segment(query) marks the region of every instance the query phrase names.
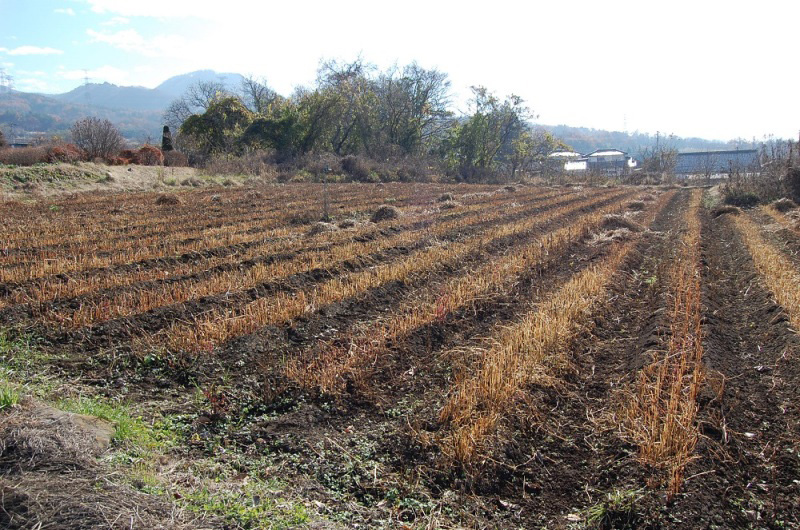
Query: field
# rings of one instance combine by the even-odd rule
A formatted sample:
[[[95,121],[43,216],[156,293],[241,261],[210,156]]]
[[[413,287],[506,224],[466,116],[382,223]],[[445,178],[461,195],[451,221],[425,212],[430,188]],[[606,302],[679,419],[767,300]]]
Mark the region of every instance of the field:
[[[166,196],[151,192],[98,192],[1,203],[0,244],[0,528],[797,528],[800,523],[800,363],[796,328],[800,323],[800,233],[792,213],[767,206],[745,211],[717,208],[714,190],[698,188],[331,184],[328,222],[322,223],[324,189],[316,183],[184,190]],[[110,422],[109,448],[84,427],[89,415]],[[42,406],[70,413],[58,422],[42,421]]]

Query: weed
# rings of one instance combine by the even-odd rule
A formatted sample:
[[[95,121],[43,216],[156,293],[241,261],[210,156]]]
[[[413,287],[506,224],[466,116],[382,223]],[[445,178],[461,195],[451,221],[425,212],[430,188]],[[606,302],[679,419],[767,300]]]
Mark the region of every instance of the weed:
[[[638,515],[636,511],[637,504],[643,497],[641,490],[622,490],[616,489],[608,494],[604,500],[588,509],[586,515],[586,522],[588,527],[602,529],[632,529],[638,527]]]
[[[9,382],[4,380],[0,380],[0,411],[1,411],[14,406],[19,402],[20,398],[18,390]]]
[[[244,528],[274,529],[278,530],[306,523],[309,518],[306,508],[302,504],[290,502],[275,496],[280,487],[279,483],[272,481],[264,481],[249,477],[239,488],[231,489],[213,488],[209,486],[185,493],[180,501],[193,511],[218,515]]]

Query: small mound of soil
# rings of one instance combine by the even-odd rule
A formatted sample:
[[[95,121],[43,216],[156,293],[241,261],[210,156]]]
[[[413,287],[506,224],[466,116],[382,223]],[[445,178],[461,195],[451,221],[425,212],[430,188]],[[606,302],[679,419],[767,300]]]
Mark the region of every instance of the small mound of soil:
[[[450,193],[444,193],[437,198],[437,202],[445,202],[452,201],[454,200],[454,196]]]
[[[475,192],[471,193],[465,194],[462,197],[463,200],[486,197],[490,197],[494,195],[494,192]]]
[[[601,228],[610,231],[621,229],[625,229],[631,232],[640,232],[644,229],[640,225],[624,215],[614,214],[605,215],[601,224]]]
[[[741,209],[739,207],[730,205],[726,205],[715,208],[712,212],[712,217],[717,218],[726,214],[738,215],[741,213]]]
[[[215,194],[211,196],[210,199],[211,202],[220,203],[222,202],[222,197],[220,196],[221,195]]]
[[[632,202],[628,203],[627,208],[632,211],[640,211],[644,210],[645,205],[644,201],[630,201]]]
[[[393,206],[389,205],[382,205],[375,211],[371,218],[372,223],[377,223],[382,221],[396,219],[400,217],[401,213],[399,209]]]
[[[590,241],[589,244],[593,246],[599,246],[616,241],[629,241],[632,237],[632,231],[627,228],[617,228],[619,229],[609,230],[594,235]]]
[[[313,236],[321,233],[330,232],[338,230],[338,227],[334,224],[320,221],[320,222],[315,223],[307,233],[308,236]]]
[[[165,205],[177,205],[181,204],[181,200],[177,197],[173,195],[159,195],[154,204],[162,206]]]
[[[793,200],[786,198],[781,198],[771,203],[771,206],[776,210],[780,212],[784,213],[797,208],[798,206]]]
[[[202,181],[194,177],[190,177],[181,181],[181,185],[183,186],[187,186],[198,187],[202,185]]]
[[[655,195],[651,194],[647,193],[649,194],[644,194],[640,196],[638,200],[640,201],[647,202],[652,202],[656,200],[656,199]]]
[[[443,202],[439,205],[439,209],[442,210],[454,209],[459,207],[462,206],[460,202],[453,200],[450,200]]]
[[[357,222],[353,219],[346,219],[339,222],[338,225],[339,228],[342,229],[352,228],[356,226]]]

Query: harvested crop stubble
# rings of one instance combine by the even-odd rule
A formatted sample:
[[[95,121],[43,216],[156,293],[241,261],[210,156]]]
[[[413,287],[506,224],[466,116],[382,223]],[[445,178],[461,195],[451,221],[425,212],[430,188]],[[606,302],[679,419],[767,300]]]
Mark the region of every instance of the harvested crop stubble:
[[[795,329],[800,329],[800,275],[790,260],[766,240],[761,234],[758,226],[747,216],[741,215],[734,218],[734,222],[740,233],[759,273],[762,277],[767,287],[773,294],[778,302],[787,312],[791,322]]]
[[[82,300],[76,309],[52,309],[44,305],[40,308],[35,308],[35,312],[44,312],[48,320],[62,326],[75,328],[118,317],[131,315],[151,309],[200,297],[252,288],[266,282],[305,270],[321,268],[331,269],[351,259],[378,253],[393,247],[412,245],[420,241],[423,236],[427,238],[443,236],[452,231],[459,233],[502,218],[510,214],[519,215],[526,211],[524,205],[518,205],[505,212],[494,209],[486,210],[480,209],[467,216],[452,218],[441,217],[439,223],[430,226],[421,233],[413,231],[400,231],[383,238],[360,241],[343,240],[342,244],[295,254],[285,259],[258,261],[260,253],[258,248],[252,249],[243,256],[233,256],[220,262],[219,268],[197,276],[175,277],[136,290],[125,290],[96,299]],[[575,197],[566,195],[544,203],[541,207],[571,202]],[[287,240],[282,251],[287,252],[289,248],[300,248]],[[205,267],[194,265],[195,270],[203,271]],[[277,247],[272,247],[273,252],[277,252]]]
[[[470,236],[463,240],[424,248],[409,254],[404,259],[337,277],[316,287],[294,293],[283,293],[271,298],[261,298],[237,310],[219,310],[210,312],[192,324],[176,324],[164,333],[170,350],[187,352],[210,351],[217,345],[234,337],[253,332],[264,326],[288,321],[330,303],[354,296],[391,281],[408,281],[410,277],[444,267],[451,267],[468,254],[489,245],[492,241],[528,232],[534,229],[542,220],[535,218],[527,218]]]
[[[536,309],[526,315],[518,322],[502,330],[492,345],[480,353],[479,367],[473,376],[459,376],[453,392],[440,413],[440,421],[448,425],[450,433],[442,440],[442,451],[457,461],[468,464],[475,460],[486,437],[493,432],[498,421],[507,413],[519,391],[529,384],[552,384],[553,378],[568,363],[564,357],[552,353],[566,351],[577,324],[586,317],[605,291],[605,285],[630,249],[629,244],[616,248],[602,263],[587,268],[569,281]]]
[[[115,273],[113,269],[98,270],[91,274],[82,276],[46,276],[35,279],[6,292],[4,298],[0,299],[0,308],[9,304],[44,301],[58,297],[73,296],[91,292],[95,290],[127,285],[138,282],[192,275],[220,266],[255,259],[266,254],[274,254],[286,252],[298,252],[307,247],[307,241],[296,237],[291,228],[279,227],[272,230],[245,230],[245,237],[220,240],[203,239],[195,242],[205,254],[198,255],[196,260],[186,263],[180,259],[172,265],[161,262],[157,268],[137,267],[137,272],[126,274]],[[372,225],[363,225],[358,231],[334,236],[328,235],[326,243],[333,245],[343,243],[356,237],[363,238],[375,232]],[[459,212],[463,221],[478,217],[487,212],[498,215],[499,211],[490,204],[475,204]],[[441,216],[434,221],[443,229],[459,222],[455,217]],[[425,214],[406,216],[406,228],[425,219]],[[571,195],[564,195],[550,199],[551,195],[544,195],[540,198],[543,205],[552,200],[570,200]],[[404,228],[395,223],[384,224],[384,230]],[[161,251],[167,254],[172,247],[163,247]],[[138,263],[141,267],[147,263]]]
[[[684,470],[691,458],[700,433],[696,423],[697,397],[704,380],[701,316],[700,261],[700,243],[701,227],[699,214],[701,206],[702,192],[694,190],[686,216],[687,230],[682,240],[678,255],[669,272],[671,305],[670,318],[670,335],[666,350],[639,373],[637,385],[626,398],[623,423],[626,433],[639,448],[639,457],[644,462],[668,473],[667,495],[670,500],[679,492],[683,479]]]
[[[442,320],[455,311],[474,302],[506,291],[523,275],[542,267],[546,261],[557,258],[571,244],[585,237],[601,223],[607,213],[618,211],[623,207],[616,201],[567,225],[553,230],[519,246],[515,246],[498,259],[487,262],[474,269],[467,270],[449,280],[439,289],[422,288],[420,293],[412,292],[394,312],[391,318],[375,321],[354,340],[346,351],[335,347],[317,354],[306,366],[299,361],[287,362],[287,376],[305,387],[328,393],[342,392],[347,379],[361,380],[367,363],[386,352],[387,341],[395,343],[421,327],[437,320]],[[554,210],[541,224],[568,217],[572,213],[599,202],[598,197]]]
[[[466,464],[476,461],[486,438],[495,430],[497,424],[511,409],[517,395],[525,386],[536,383],[548,385],[556,382],[559,374],[569,363],[568,347],[578,327],[596,304],[601,303],[607,285],[635,243],[617,244],[601,262],[584,269],[516,323],[501,328],[484,349],[476,349],[479,359],[473,374],[457,374],[453,390],[438,418],[450,428],[440,441],[443,452],[451,458]],[[654,217],[671,199],[674,192],[662,196],[646,220],[649,224]]]

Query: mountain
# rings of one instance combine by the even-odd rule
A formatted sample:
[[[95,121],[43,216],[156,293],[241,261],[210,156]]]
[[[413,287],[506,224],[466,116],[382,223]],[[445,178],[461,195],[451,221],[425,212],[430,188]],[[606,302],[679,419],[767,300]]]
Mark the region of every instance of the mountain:
[[[80,86],[67,93],[54,95],[53,97],[62,101],[76,104],[126,110],[163,111],[174,98],[171,94],[155,89],[149,89],[144,87],[126,86],[119,86],[105,82],[101,84],[92,83]]]
[[[663,134],[659,136],[636,132],[631,133],[618,131],[611,131],[561,125],[537,125],[541,128],[549,132],[579,153],[587,154],[598,149],[613,148],[622,150],[635,157],[640,156],[645,149],[654,147],[658,145],[674,148],[681,152],[733,149],[738,148],[751,148],[751,143],[738,140],[727,141],[709,140],[697,138],[670,137]]]
[[[68,137],[70,128],[74,122],[90,115],[109,120],[116,125],[127,139],[138,142],[160,138],[163,112],[172,101],[183,94],[191,85],[200,81],[209,82],[222,82],[230,90],[238,89],[244,76],[234,73],[217,73],[212,70],[200,70],[170,78],[154,89],[137,86],[119,86],[109,83],[89,83],[62,94],[49,95],[28,93],[11,90],[0,91],[0,126],[9,138],[13,127],[15,140],[25,141],[37,136],[55,136]]]
[[[68,137],[70,128],[76,121],[89,116],[107,119],[116,125],[125,138],[138,142],[160,138],[162,110],[132,110],[117,108],[109,108],[66,101],[57,97],[8,90],[0,94],[0,125],[8,140],[12,139],[11,129],[14,129],[13,140],[28,141],[37,136],[55,136]]]
[[[236,73],[218,73],[212,70],[199,70],[192,72],[172,77],[168,79],[156,87],[155,90],[170,95],[173,99],[180,96],[192,85],[198,82],[222,82],[228,90],[236,90],[240,87],[243,76]]]

